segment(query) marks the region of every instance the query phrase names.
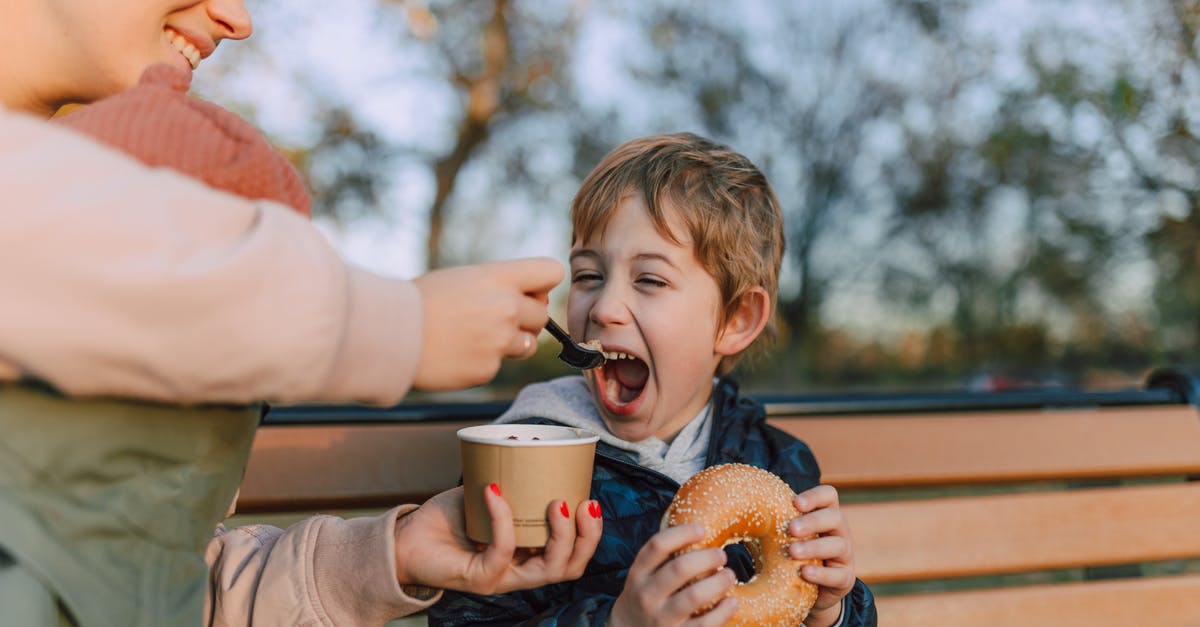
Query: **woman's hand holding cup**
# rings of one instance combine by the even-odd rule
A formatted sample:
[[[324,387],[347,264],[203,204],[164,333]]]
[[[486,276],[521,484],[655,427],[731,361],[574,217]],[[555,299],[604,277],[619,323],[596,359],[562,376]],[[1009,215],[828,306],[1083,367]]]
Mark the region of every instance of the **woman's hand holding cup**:
[[[601,536],[602,522],[599,505],[594,501],[582,501],[575,509],[575,524],[561,512],[568,506],[562,499],[552,502],[546,512],[551,535],[544,549],[536,552],[517,548],[512,512],[499,490],[490,486],[483,488],[485,504],[491,519],[492,543],[482,549],[466,535],[463,488],[458,487],[436,495],[415,511],[399,520],[395,532],[395,551],[398,583],[459,590],[480,594],[496,594],[579,578],[594,552]]]

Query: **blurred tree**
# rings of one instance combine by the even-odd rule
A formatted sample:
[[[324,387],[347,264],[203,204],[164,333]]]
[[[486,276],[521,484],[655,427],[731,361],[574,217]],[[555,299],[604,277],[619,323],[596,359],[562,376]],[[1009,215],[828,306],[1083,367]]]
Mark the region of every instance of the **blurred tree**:
[[[787,247],[780,306],[785,346],[770,363],[796,377],[820,369],[816,346],[826,329],[820,317],[829,293],[878,260],[871,249],[858,249],[848,256],[844,238],[859,238],[857,223],[872,220],[871,181],[861,182],[862,156],[877,121],[896,117],[903,102],[901,87],[876,73],[869,50],[882,38],[893,40],[888,30],[900,17],[891,6],[861,3],[774,3],[751,6],[624,3],[620,5],[627,21],[643,24],[650,53],[629,60],[629,72],[646,92],[662,96],[663,105],[649,122],[641,125],[641,132],[693,130],[725,142],[757,162],[772,181],[784,207]]]
[[[568,24],[557,23],[553,32],[540,20],[538,11],[521,11],[521,6],[508,0],[436,1],[427,7],[413,1],[397,0],[393,3],[407,12],[414,35],[428,40],[440,56],[439,64],[447,74],[446,78],[458,93],[461,105],[451,149],[432,160],[436,188],[428,213],[428,247],[426,263],[430,269],[443,264],[442,245],[449,212],[448,203],[463,168],[500,125],[520,120],[525,111],[553,106],[539,89],[545,81],[562,83],[565,70],[562,63],[568,30],[560,30]]]
[[[302,56],[311,42],[293,32],[305,20],[321,24],[328,6],[264,0],[263,45],[227,58],[254,68],[252,87],[232,97],[248,113],[261,113],[270,76],[306,95],[307,129],[284,137],[312,182],[319,211],[348,222],[379,214],[412,214],[413,231],[427,227],[426,267],[515,254],[533,241],[557,254],[568,246],[566,209],[581,177],[612,147],[631,136],[690,129],[729,144],[757,162],[772,180],[784,206],[788,244],[780,306],[784,347],[748,372],[775,387],[882,382],[952,383],[989,364],[1043,371],[1106,368],[1136,372],[1157,361],[1183,359],[1200,349],[1199,217],[1200,62],[1194,46],[1200,15],[1196,0],[1063,0],[1035,3],[904,0],[847,0],[831,3],[762,0],[737,3],[514,0],[370,0],[338,6],[345,21],[353,6],[369,6],[365,40],[330,42],[331,49],[388,59],[362,72],[367,88],[342,85],[352,76],[317,72],[311,58],[289,67],[277,59]],[[543,374],[552,363],[531,365],[528,375]],[[284,34],[273,38],[267,27],[279,22]],[[522,378],[515,370],[502,378],[510,384]]]
[[[343,221],[359,219],[378,211],[388,179],[388,170],[392,149],[375,133],[362,125],[345,105],[333,104],[318,113],[319,134],[315,149],[297,152],[292,159],[308,181],[318,215],[332,215]]]
[[[1146,164],[1136,160],[1139,178],[1145,189],[1158,192],[1168,207],[1162,220],[1147,236],[1147,246],[1156,275],[1154,291],[1156,351],[1157,362],[1195,365],[1200,349],[1200,202],[1200,179],[1195,172],[1200,159],[1200,113],[1195,106],[1200,88],[1200,57],[1197,53],[1196,41],[1200,27],[1200,3],[1193,0],[1178,0],[1158,24],[1159,35],[1179,54],[1167,60],[1164,75],[1166,85],[1160,106],[1167,120],[1166,131],[1157,138],[1156,146],[1163,162]]]
[[[1141,317],[1152,314],[1146,303],[1120,298],[1125,287],[1113,279],[1161,244],[1145,237],[1167,190],[1194,198],[1196,175],[1173,164],[1200,153],[1200,145],[1187,129],[1193,126],[1195,94],[1184,94],[1181,75],[1195,75],[1194,34],[1180,18],[1183,4],[1118,2],[1105,9],[1137,16],[1129,38],[1120,42],[1067,21],[1048,20],[1024,32],[1020,42],[1028,81],[997,82],[992,67],[949,61],[938,68],[940,85],[926,94],[912,93],[946,116],[948,123],[908,132],[910,152],[917,176],[893,177],[898,202],[889,237],[914,243],[915,257],[888,259],[882,289],[897,301],[923,308],[941,293],[949,294],[953,324],[968,364],[1019,363],[1031,371],[1062,363],[1061,342],[1091,356],[1091,362],[1069,364],[1078,368],[1149,362],[1148,347],[1119,332],[1132,311]],[[943,49],[943,60],[970,59],[981,43],[966,28],[962,5],[914,3]],[[981,100],[995,102],[994,113],[965,133],[953,123],[964,105],[978,107]],[[1171,277],[1169,292],[1187,294],[1189,289]]]
[[[343,224],[396,211],[394,187],[401,178],[409,182],[404,202],[422,203],[419,222],[427,229],[424,266],[430,268],[487,257],[489,252],[511,255],[511,250],[487,251],[486,244],[497,232],[479,224],[503,210],[503,195],[510,189],[519,202],[544,203],[547,188],[561,207],[563,190],[547,182],[547,173],[537,171],[534,155],[548,145],[538,137],[546,128],[570,130],[548,143],[561,151],[568,176],[576,132],[565,122],[576,110],[569,84],[572,34],[579,16],[575,7],[547,0],[372,0],[345,5],[336,19],[316,4],[265,0],[255,7],[258,34],[248,42],[231,45],[223,64],[210,74],[200,73],[200,88],[271,128],[275,122],[260,111],[265,96],[252,89],[232,96],[229,86],[238,76],[262,88],[265,76],[276,76],[292,94],[290,106],[306,112],[309,125],[284,142],[311,184],[316,213]],[[288,47],[316,22],[330,25],[321,35],[338,28],[359,28],[359,41],[329,41],[343,60],[309,48],[302,51],[313,58],[287,61]],[[386,50],[395,67],[376,67],[372,46]],[[376,92],[357,92],[355,83],[375,75]],[[474,171],[470,195],[463,196],[463,178]],[[414,170],[427,175],[430,182],[427,195]],[[537,206],[521,218],[534,220]],[[459,247],[447,254],[446,244]],[[462,230],[449,238],[448,229]]]

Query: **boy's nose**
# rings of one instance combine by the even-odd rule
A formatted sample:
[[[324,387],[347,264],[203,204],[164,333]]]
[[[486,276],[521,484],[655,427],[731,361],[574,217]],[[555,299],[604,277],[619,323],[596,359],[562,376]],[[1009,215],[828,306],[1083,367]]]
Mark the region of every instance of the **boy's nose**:
[[[631,318],[628,306],[618,289],[610,285],[601,290],[589,310],[589,319],[594,323],[601,326],[618,325],[628,322]]]

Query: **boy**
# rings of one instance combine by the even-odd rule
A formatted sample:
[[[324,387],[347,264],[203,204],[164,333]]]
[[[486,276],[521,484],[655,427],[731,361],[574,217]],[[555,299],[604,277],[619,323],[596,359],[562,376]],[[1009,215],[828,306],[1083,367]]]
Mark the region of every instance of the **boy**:
[[[805,444],[765,424],[763,407],[738,395],[736,384],[720,377],[774,334],[775,297],[784,243],[780,206],[764,175],[742,155],[694,134],[655,135],[627,142],[605,157],[584,181],[572,205],[573,245],[570,255],[569,329],[575,338],[600,341],[608,361],[602,368],[526,387],[498,422],[540,422],[582,427],[599,433],[591,496],[602,506],[605,530],[599,547],[581,579],[523,592],[488,597],[449,593],[429,611],[432,624],[518,623],[615,625],[678,624],[722,597],[738,578],[745,580],[754,567],[741,545],[671,556],[700,537],[700,530],[684,525],[659,532],[661,517],[681,483],[704,467],[729,462],[747,463],[774,471],[797,492],[798,517],[789,524],[789,533],[798,539],[817,532],[819,538],[790,545],[793,557],[819,557],[825,566],[805,566],[800,575],[819,586],[819,596],[805,624],[813,626],[876,624],[871,591],[855,579],[849,536],[832,487],[819,485],[818,464]],[[721,624],[736,611],[736,600],[728,597],[692,624]]]

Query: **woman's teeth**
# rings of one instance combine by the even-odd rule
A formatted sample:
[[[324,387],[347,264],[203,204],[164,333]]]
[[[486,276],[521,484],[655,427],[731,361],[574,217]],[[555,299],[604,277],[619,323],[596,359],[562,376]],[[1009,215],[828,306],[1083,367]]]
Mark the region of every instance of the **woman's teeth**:
[[[176,32],[168,28],[163,31],[172,46],[183,56],[188,60],[193,69],[197,68],[201,60],[201,56],[197,48]]]
[[[607,360],[628,359],[637,359],[633,356],[622,352],[610,351],[601,351]]]

